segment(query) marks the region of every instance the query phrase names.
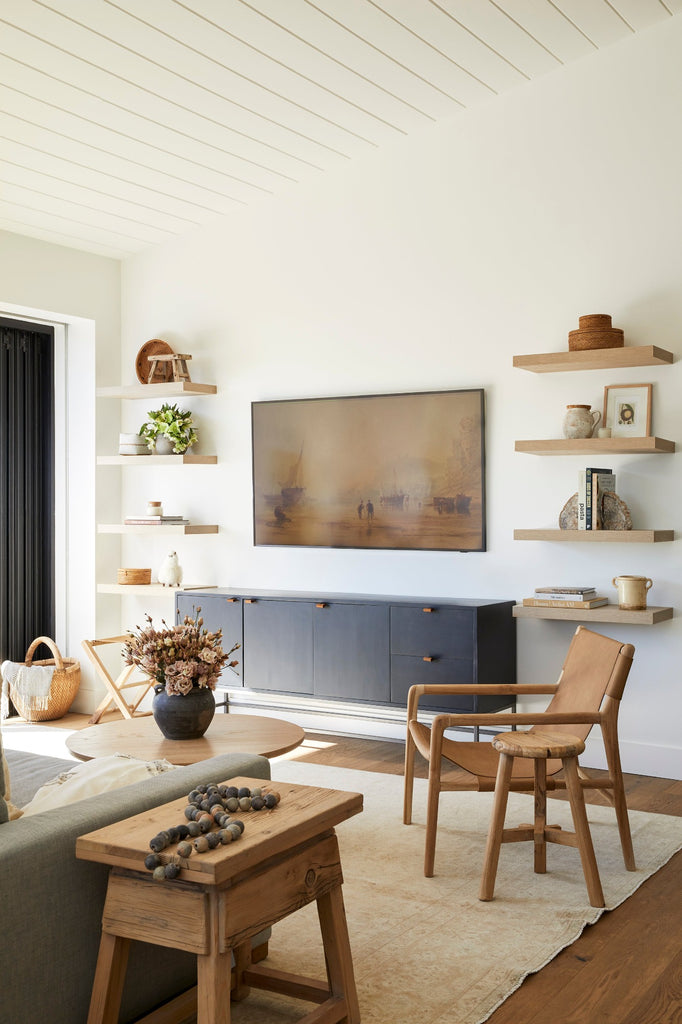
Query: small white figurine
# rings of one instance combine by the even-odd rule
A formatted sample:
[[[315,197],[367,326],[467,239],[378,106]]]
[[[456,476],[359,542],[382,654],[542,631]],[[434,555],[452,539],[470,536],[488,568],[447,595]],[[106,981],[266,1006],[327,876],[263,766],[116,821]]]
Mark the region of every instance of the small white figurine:
[[[177,553],[173,551],[165,558],[160,567],[158,573],[158,579],[161,584],[165,586],[178,586],[182,583],[183,573],[182,567],[179,565]]]

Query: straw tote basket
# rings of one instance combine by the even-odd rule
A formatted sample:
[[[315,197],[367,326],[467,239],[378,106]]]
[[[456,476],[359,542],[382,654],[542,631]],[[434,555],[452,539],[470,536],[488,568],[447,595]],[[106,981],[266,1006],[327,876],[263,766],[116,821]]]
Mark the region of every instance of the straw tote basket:
[[[47,708],[39,710],[31,707],[17,693],[10,693],[10,697],[19,714],[29,722],[49,721],[63,717],[71,706],[80,685],[80,664],[78,660],[62,657],[54,641],[47,637],[39,637],[31,643],[26,653],[24,664],[28,667],[32,665],[41,666],[54,666]],[[41,644],[45,644],[52,652],[53,658],[33,661],[33,654]]]

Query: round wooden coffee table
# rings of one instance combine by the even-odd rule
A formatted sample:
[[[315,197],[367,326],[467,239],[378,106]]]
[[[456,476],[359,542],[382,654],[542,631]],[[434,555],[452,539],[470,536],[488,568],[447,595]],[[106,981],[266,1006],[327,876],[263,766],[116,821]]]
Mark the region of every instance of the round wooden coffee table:
[[[165,759],[176,765],[190,765],[209,758],[234,752],[257,754],[267,757],[275,757],[296,748],[304,739],[305,731],[294,723],[267,717],[229,713],[216,714],[204,736],[195,740],[170,740],[165,738],[151,715],[98,724],[72,733],[66,740],[67,747],[74,756],[82,760],[88,760],[117,753],[126,754],[145,760]]]

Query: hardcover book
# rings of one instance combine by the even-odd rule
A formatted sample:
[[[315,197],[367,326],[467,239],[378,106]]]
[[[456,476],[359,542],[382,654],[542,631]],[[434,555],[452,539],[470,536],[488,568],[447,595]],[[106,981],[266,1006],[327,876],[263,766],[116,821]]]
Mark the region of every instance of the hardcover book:
[[[532,598],[523,599],[522,606],[531,607],[546,607],[569,608],[588,610],[600,607],[608,604],[608,599],[603,597],[597,597],[585,600],[560,600]]]

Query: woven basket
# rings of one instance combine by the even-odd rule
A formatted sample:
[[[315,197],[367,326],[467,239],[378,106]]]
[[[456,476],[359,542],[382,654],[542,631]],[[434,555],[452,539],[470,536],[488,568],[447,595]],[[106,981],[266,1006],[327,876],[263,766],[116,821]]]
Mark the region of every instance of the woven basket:
[[[151,583],[151,568],[119,568],[117,572],[117,581],[119,585],[145,585]]]
[[[48,721],[61,718],[67,713],[75,697],[80,685],[80,664],[78,660],[62,657],[54,641],[47,637],[38,637],[31,644],[26,653],[24,664],[29,667],[33,665],[42,666],[54,666],[47,708],[40,710],[26,706],[20,695],[10,691],[10,697],[20,716],[30,722]],[[45,644],[52,652],[53,658],[33,661],[33,654],[40,644]]]

